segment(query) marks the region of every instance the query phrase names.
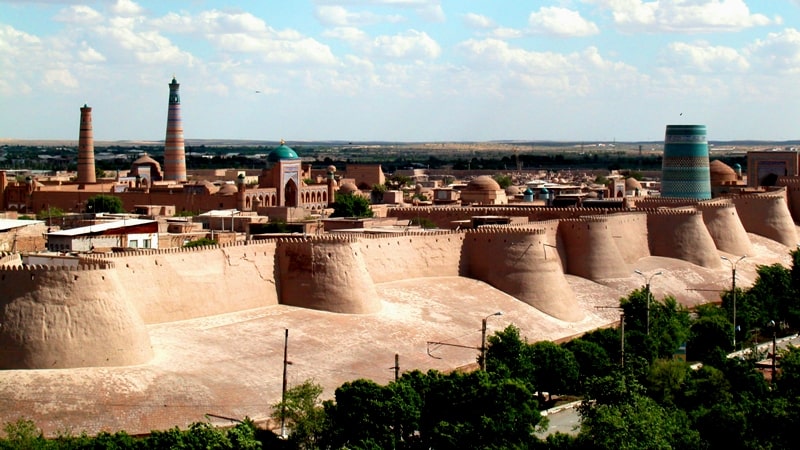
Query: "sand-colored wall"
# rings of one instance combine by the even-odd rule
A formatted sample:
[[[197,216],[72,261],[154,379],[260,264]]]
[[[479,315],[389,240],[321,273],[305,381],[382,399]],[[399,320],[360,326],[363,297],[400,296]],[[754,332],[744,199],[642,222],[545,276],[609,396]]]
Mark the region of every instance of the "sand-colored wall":
[[[596,281],[609,278],[622,278],[630,276],[631,270],[614,241],[613,223],[609,222],[607,218],[598,216],[575,219],[562,220],[559,229],[559,235],[563,241],[566,251],[566,269],[567,273]]]
[[[464,236],[464,232],[456,232],[447,231],[428,233],[410,233],[385,237],[377,237],[364,235],[360,237],[362,251],[368,272],[375,283],[381,283],[416,278],[442,276],[458,276],[462,274],[462,249]]]
[[[212,246],[195,249],[178,248],[138,252],[112,258],[116,263],[116,271],[126,296],[140,313],[145,323],[160,323],[213,315],[277,304],[278,298],[275,283],[275,242],[251,245]]]
[[[735,255],[742,255],[753,254],[753,248],[746,231],[739,218],[738,213],[733,203],[729,200],[718,200],[714,201],[701,202],[696,205],[697,209],[702,212],[704,223],[718,250]]]
[[[100,264],[71,269],[43,266],[12,266],[0,268],[0,349],[0,369],[45,369],[76,367],[131,365],[145,363],[153,356],[148,333],[140,316],[126,296],[126,292],[114,269],[103,269]]]
[[[766,194],[756,194],[737,197],[733,199],[735,205],[743,226],[747,232],[757,234],[781,243],[791,248],[795,247],[798,242],[796,227],[790,213],[784,192],[779,191]]]
[[[636,213],[623,213],[604,216],[607,220],[613,242],[618,249],[625,263],[631,265],[642,258],[650,256],[649,241],[648,239],[649,235],[647,224],[647,214],[638,212]]]
[[[789,207],[792,218],[795,223],[800,223],[800,178],[793,176],[787,176],[785,177],[779,177],[776,183],[779,186],[785,187]]]
[[[652,255],[680,259],[708,268],[719,268],[721,263],[714,241],[705,226],[702,213],[692,208],[685,209],[648,211],[648,222],[649,244]]]
[[[554,257],[545,260],[545,243],[549,245],[546,230],[518,229],[482,229],[467,232],[464,241],[464,252],[467,263],[467,276],[483,281],[512,296],[552,316],[565,321],[580,321],[584,315],[577,303],[575,296],[565,277],[559,259]]]
[[[344,237],[307,239],[290,239],[280,240],[277,246],[279,282],[278,286],[281,304],[340,313],[355,314],[364,314],[378,312],[381,308],[381,302],[367,268],[361,249],[361,243],[356,239]]]
[[[453,222],[468,220],[473,217],[485,215],[519,217],[527,217],[529,221],[534,222],[575,218],[590,215],[598,215],[611,214],[629,211],[622,209],[576,208],[557,208],[530,206],[507,206],[505,207],[437,207],[433,208],[427,207],[390,207],[387,213],[388,217],[395,217],[402,220],[409,220],[417,218],[425,218],[436,224],[439,228],[448,229],[453,228]]]

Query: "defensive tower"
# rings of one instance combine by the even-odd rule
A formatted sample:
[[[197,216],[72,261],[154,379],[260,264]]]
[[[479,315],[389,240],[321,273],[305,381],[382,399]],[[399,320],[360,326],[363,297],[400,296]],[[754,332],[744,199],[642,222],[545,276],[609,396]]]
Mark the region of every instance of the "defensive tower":
[[[701,200],[706,200],[711,198],[709,159],[705,125],[667,125],[662,166],[662,197],[673,198],[689,198]]]
[[[93,141],[92,114],[92,108],[85,105],[81,107],[78,153],[78,176],[77,180],[80,185],[96,183],[95,164]]]
[[[180,108],[179,84],[174,76],[169,86],[170,90],[164,157],[165,161],[164,168],[164,179],[170,181],[177,181],[182,182],[187,180],[186,169],[184,140]]]

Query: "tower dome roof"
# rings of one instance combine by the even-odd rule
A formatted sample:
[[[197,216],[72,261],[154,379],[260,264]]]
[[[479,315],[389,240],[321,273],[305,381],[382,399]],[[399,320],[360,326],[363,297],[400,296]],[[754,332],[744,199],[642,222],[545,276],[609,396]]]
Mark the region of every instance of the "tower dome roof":
[[[299,157],[295,151],[291,148],[287,146],[282,139],[280,145],[271,151],[268,156],[268,162],[277,162],[281,160],[294,159],[299,159]]]
[[[642,186],[640,182],[634,178],[630,177],[625,180],[625,186],[626,190],[634,190],[638,189],[641,190]]]
[[[709,164],[710,178],[712,183],[720,183],[732,181],[737,181],[737,175],[735,170],[723,162],[719,160],[714,160]]]
[[[469,182],[466,189],[474,191],[496,191],[501,189],[498,183],[491,177],[486,175],[482,175]]]

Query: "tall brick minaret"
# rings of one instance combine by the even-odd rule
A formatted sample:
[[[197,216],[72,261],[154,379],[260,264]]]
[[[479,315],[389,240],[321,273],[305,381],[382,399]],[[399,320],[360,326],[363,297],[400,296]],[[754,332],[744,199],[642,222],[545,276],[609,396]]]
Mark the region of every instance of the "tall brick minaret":
[[[80,120],[80,125],[78,149],[78,158],[77,171],[78,169],[77,181],[79,185],[92,184],[96,183],[95,162],[93,140],[92,115],[92,108],[85,105],[79,109],[81,113]]]
[[[164,168],[164,180],[181,182],[187,180],[186,169],[184,140],[180,108],[179,84],[174,77],[169,85],[170,91],[164,157],[165,161]]]

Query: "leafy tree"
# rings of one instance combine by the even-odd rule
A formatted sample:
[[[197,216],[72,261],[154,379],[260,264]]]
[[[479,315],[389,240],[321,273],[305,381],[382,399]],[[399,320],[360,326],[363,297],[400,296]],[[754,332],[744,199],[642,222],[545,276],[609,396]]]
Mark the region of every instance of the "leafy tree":
[[[41,210],[36,214],[36,220],[49,220],[56,219],[60,218],[64,216],[64,212],[61,208],[49,206],[47,209]]]
[[[794,347],[790,347],[782,354],[780,364],[781,370],[778,379],[778,387],[782,395],[791,398],[796,398],[800,397],[800,348]]]
[[[315,441],[323,429],[325,414],[319,398],[323,391],[322,387],[311,380],[307,380],[302,383],[287,390],[285,400],[274,405],[272,409],[272,417],[283,421],[291,431],[288,438],[291,443],[298,449],[310,449],[315,448]]]
[[[125,213],[121,199],[115,196],[101,194],[89,198],[87,201],[85,212],[92,213]]]
[[[507,326],[504,330],[496,332],[487,338],[486,365],[486,370],[490,373],[496,374],[499,378],[513,378],[530,381],[533,369],[528,354],[528,343],[521,338],[519,328],[512,324]]]
[[[192,248],[206,246],[217,245],[218,241],[214,239],[204,237],[199,239],[193,240],[188,242],[183,245],[184,248]]]
[[[513,182],[512,178],[508,175],[498,174],[493,176],[493,179],[497,182],[500,187],[500,188],[505,189],[513,184]]]
[[[573,354],[578,365],[578,381],[586,380],[592,376],[604,376],[610,373],[614,365],[607,352],[600,344],[583,338],[578,338],[567,342],[562,346]]]
[[[650,366],[650,370],[646,378],[646,386],[648,395],[662,405],[673,406],[684,388],[684,383],[689,374],[690,368],[684,361],[673,359],[658,359]]]
[[[701,316],[691,324],[689,338],[687,342],[687,359],[691,361],[701,361],[709,364],[716,365],[722,359],[727,358],[727,350],[732,349],[732,325],[724,315],[715,314]]]
[[[526,353],[529,358],[533,368],[532,375],[535,386],[541,397],[544,391],[548,393],[548,400],[552,401],[553,394],[561,394],[574,392],[578,377],[578,365],[573,354],[568,350],[550,341],[541,341],[530,345]]]
[[[355,195],[351,193],[345,194],[337,193],[335,197],[335,203],[331,204],[334,210],[330,217],[356,217],[360,218],[373,217],[374,213],[370,207],[369,200],[359,195]]]

